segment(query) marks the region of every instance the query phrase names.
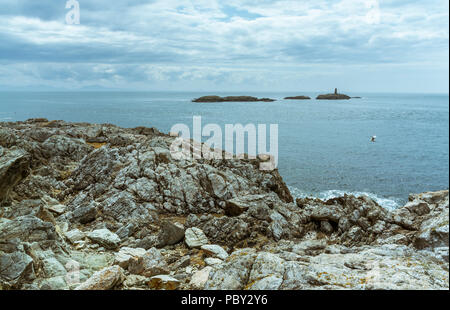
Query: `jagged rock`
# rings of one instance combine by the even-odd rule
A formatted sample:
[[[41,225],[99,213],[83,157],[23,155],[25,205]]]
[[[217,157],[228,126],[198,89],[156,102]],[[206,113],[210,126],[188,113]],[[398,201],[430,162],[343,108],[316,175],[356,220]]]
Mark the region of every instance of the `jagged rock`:
[[[247,283],[253,263],[256,257],[256,250],[247,248],[233,252],[221,266],[216,270],[212,271],[208,280],[205,285],[205,289],[235,290],[243,289]]]
[[[299,199],[294,203],[288,188],[277,171],[260,171],[261,166],[270,156],[227,160],[201,159],[176,160],[168,151],[175,138],[147,128],[128,129],[106,124],[83,124],[31,120],[26,122],[0,123],[0,149],[3,178],[12,171],[7,158],[16,152],[24,152],[26,171],[14,186],[1,183],[9,194],[2,202],[0,213],[0,260],[16,254],[18,263],[1,270],[1,274],[18,274],[19,281],[0,279],[0,288],[45,289],[74,289],[79,282],[65,278],[74,271],[84,283],[96,272],[114,264],[127,268],[128,279],[123,286],[115,283],[101,286],[113,288],[193,288],[189,283],[196,271],[210,270],[204,288],[209,289],[413,289],[417,288],[448,289],[448,191],[412,195],[406,205],[393,211],[385,210],[369,197],[345,195],[325,201],[308,198]],[[93,243],[86,240],[85,233],[105,228],[109,230],[107,241]],[[169,273],[179,282],[172,286],[159,279],[149,287],[149,277]],[[186,242],[181,243],[184,230],[174,222],[183,223]],[[198,145],[186,142],[190,148],[197,149]],[[118,244],[123,246],[117,254]],[[224,249],[233,251],[230,256]]]
[[[115,249],[119,246],[120,242],[120,238],[114,233],[105,228],[106,229],[99,229],[88,233],[87,236],[89,239],[109,249]]]
[[[11,239],[17,238],[23,241],[34,242],[44,241],[49,240],[56,240],[58,237],[54,226],[52,223],[43,221],[35,216],[28,215],[26,216],[21,216],[0,225],[0,244],[3,242],[8,243],[8,240],[13,240]]]
[[[29,172],[30,161],[30,157],[24,150],[18,149],[13,149],[9,151],[2,150],[3,155],[0,158],[0,202],[7,197],[9,192],[16,184],[27,176]]]
[[[20,287],[23,281],[31,277],[34,272],[33,267],[33,259],[28,255],[22,252],[4,253],[0,251],[0,283],[4,283],[8,287],[16,289]]]
[[[95,273],[85,282],[75,288],[75,290],[108,290],[113,288],[116,286],[121,284],[125,279],[122,268],[119,266],[112,266],[103,269]]]
[[[209,240],[201,229],[194,227],[190,228],[188,228],[185,232],[185,241],[188,247],[193,248],[198,248],[209,243]]]

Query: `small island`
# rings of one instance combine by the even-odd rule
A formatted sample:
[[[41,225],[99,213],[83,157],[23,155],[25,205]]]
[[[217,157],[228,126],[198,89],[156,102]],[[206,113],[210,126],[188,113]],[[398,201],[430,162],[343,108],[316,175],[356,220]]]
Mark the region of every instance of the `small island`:
[[[335,88],[335,90],[334,94],[324,94],[317,96],[316,100],[347,100],[351,99],[351,97],[347,95],[338,93],[337,88]]]
[[[283,99],[288,100],[310,100],[311,98],[307,96],[294,96],[292,97],[286,97]]]
[[[271,102],[275,101],[274,99],[266,98],[259,98],[248,96],[229,96],[225,97],[215,96],[202,96],[204,97],[197,98],[192,100],[192,102]]]

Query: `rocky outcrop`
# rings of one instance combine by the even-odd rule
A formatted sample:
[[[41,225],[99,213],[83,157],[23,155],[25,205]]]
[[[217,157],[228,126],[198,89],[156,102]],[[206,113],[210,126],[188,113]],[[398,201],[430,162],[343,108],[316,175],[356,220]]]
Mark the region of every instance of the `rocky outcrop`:
[[[351,97],[347,95],[338,93],[337,89],[335,89],[335,92],[331,94],[325,94],[319,95],[315,98],[318,100],[346,100],[351,99]]]
[[[258,98],[250,96],[229,96],[225,97],[215,96],[202,96],[204,97],[197,98],[192,100],[192,102],[271,102],[275,101],[274,99],[266,98]]]
[[[278,171],[259,171],[260,159],[206,160],[178,160],[171,157],[169,147],[175,138],[149,128],[124,129],[112,125],[78,124],[40,119],[14,123],[0,123],[1,169],[3,192],[7,194],[0,204],[0,288],[5,289],[349,289],[448,289],[448,190],[412,195],[405,206],[393,211],[386,210],[368,197],[343,196],[325,201],[308,198],[294,200]]]
[[[291,97],[286,97],[283,99],[288,100],[308,100],[312,99],[308,96],[293,96]]]

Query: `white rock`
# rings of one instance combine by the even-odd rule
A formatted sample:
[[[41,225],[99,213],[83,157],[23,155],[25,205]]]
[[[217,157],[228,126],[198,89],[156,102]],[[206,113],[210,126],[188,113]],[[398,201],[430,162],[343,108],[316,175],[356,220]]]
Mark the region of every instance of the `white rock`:
[[[114,263],[125,269],[127,269],[131,258],[137,258],[142,257],[146,254],[146,250],[141,248],[136,248],[122,247],[119,251],[119,252],[115,254],[115,259]]]
[[[189,248],[198,248],[209,243],[209,240],[201,229],[194,227],[190,228],[185,231],[185,241]]]
[[[227,252],[221,247],[218,245],[205,245],[201,246],[201,249],[205,251],[207,254],[220,259],[223,260],[224,260],[229,256]]]
[[[64,205],[59,204],[55,205],[49,206],[47,208],[48,210],[57,214],[60,215],[64,213],[66,209],[66,206]]]
[[[204,289],[205,285],[209,278],[210,273],[213,269],[212,267],[208,266],[199,271],[198,271],[192,275],[189,285],[195,289]]]
[[[101,229],[95,230],[89,233],[88,233],[87,237],[93,241],[109,249],[114,249],[118,247],[120,243],[120,238],[114,233],[105,228],[106,229]]]
[[[73,244],[74,244],[78,241],[80,241],[84,239],[85,238],[85,234],[81,231],[78,229],[74,229],[65,233],[66,238]]]
[[[218,258],[208,257],[209,258],[205,258],[204,261],[208,266],[217,266],[223,263],[223,260],[222,260]]]

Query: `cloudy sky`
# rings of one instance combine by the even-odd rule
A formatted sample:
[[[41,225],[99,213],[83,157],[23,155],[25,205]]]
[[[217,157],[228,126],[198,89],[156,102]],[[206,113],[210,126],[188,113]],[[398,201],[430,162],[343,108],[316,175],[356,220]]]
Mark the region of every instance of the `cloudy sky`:
[[[71,89],[183,90],[201,90],[236,91],[241,90],[294,91],[311,91],[328,90],[335,87],[353,92],[433,92],[448,93],[449,71],[449,0],[410,1],[403,0],[213,0],[78,0],[80,7],[80,25],[68,25],[66,19],[66,0],[0,0],[0,90]]]

